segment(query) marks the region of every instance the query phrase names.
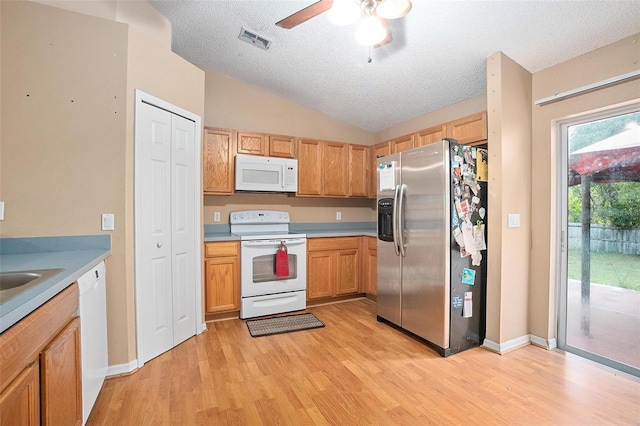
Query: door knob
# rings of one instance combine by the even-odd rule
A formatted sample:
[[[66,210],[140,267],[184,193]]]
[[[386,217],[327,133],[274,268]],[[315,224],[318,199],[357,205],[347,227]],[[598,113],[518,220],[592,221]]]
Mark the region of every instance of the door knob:
[[[163,243],[162,242],[158,242],[157,244],[157,248],[161,248],[163,245]]]

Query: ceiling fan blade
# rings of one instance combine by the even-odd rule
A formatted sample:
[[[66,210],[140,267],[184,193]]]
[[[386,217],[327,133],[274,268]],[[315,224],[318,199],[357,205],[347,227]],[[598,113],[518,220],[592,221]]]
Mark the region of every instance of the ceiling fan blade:
[[[320,0],[301,10],[277,22],[276,25],[282,28],[289,29],[301,24],[314,17],[330,9],[333,3],[333,0]]]
[[[393,41],[393,37],[389,23],[390,22],[386,19],[380,19],[381,22],[387,33],[387,36],[382,41],[378,43],[373,46],[374,48],[378,48],[386,45],[392,42]]]

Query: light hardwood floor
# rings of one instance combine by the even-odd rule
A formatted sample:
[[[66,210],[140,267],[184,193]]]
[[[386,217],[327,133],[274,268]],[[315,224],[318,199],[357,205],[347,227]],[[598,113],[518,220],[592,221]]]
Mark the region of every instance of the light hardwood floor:
[[[499,425],[565,425],[640,424],[640,380],[566,353],[528,346],[501,356],[479,347],[444,359],[423,344],[375,319],[375,303],[365,299],[353,301],[309,308],[327,326],[319,329],[255,338],[250,337],[245,322],[240,319],[208,323],[209,330],[149,362],[133,375],[107,380],[88,421],[88,425],[199,425],[419,425],[430,424]]]

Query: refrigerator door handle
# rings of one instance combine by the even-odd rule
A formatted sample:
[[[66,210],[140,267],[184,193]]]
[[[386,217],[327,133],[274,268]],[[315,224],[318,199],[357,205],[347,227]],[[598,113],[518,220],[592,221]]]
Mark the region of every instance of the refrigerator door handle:
[[[399,206],[398,209],[397,225],[398,243],[400,253],[403,258],[407,254],[405,253],[404,230],[404,223],[403,219],[404,213],[404,199],[405,191],[407,187],[405,184],[401,184],[397,202]]]
[[[397,256],[400,256],[398,234],[398,204],[400,188],[400,185],[396,185],[394,196],[392,216],[392,226],[393,240],[395,252]]]

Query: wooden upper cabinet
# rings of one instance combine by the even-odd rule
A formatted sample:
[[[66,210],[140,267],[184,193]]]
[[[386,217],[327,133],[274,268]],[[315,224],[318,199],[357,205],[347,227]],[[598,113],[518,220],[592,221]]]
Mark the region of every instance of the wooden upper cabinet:
[[[269,135],[268,139],[269,141],[269,156],[278,157],[291,158],[295,158],[295,138],[290,136],[274,135]]]
[[[211,128],[205,128],[203,168],[203,190],[205,194],[224,194],[229,195],[234,192],[234,170],[235,138],[236,132],[232,130]]]
[[[269,151],[268,145],[269,141],[267,136],[260,133],[238,132],[237,137],[237,153],[257,155],[266,156]]]
[[[295,138],[290,136],[265,134],[248,132],[238,132],[237,139],[237,153],[265,156],[291,158],[295,158]]]
[[[413,134],[410,134],[391,140],[391,153],[396,153],[406,151],[410,149],[414,148],[414,141]]]
[[[446,136],[456,139],[460,144],[477,144],[484,143],[487,139],[487,111],[475,114],[444,124],[446,128],[445,130]]]
[[[445,125],[438,125],[415,133],[414,136],[415,147],[419,147],[440,141],[445,137]]]
[[[369,157],[369,147],[360,145],[349,145],[349,195],[353,197],[367,197],[368,193],[368,187],[369,183],[367,178],[369,174],[369,168],[370,164]]]
[[[323,183],[324,195],[331,196],[348,196],[348,160],[349,156],[348,149],[349,145],[337,142],[323,142]]]
[[[298,139],[298,190],[297,195],[322,195],[322,144],[320,140],[304,139]]]
[[[372,148],[372,155],[374,162],[379,157],[386,156],[391,154],[391,143],[390,141],[386,141],[375,145]]]

